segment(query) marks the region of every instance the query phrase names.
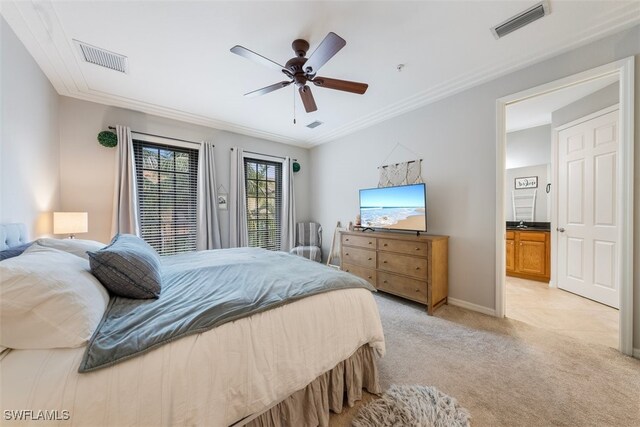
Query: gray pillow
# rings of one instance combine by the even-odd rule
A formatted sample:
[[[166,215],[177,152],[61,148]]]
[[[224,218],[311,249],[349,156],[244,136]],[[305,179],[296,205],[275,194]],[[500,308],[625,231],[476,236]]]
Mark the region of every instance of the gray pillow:
[[[156,298],[160,295],[161,287],[161,275],[160,260],[156,251],[142,239],[134,235],[126,234],[117,234],[109,245],[97,251],[88,252],[92,274],[110,291],[114,294],[123,297],[141,299]]]
[[[25,250],[31,246],[32,242],[31,242],[16,246],[0,251],[0,261],[7,259],[8,259],[21,255]]]

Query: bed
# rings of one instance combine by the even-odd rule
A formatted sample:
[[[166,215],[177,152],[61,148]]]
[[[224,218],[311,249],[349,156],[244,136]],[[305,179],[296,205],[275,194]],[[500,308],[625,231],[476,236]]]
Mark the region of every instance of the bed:
[[[380,393],[375,362],[385,351],[383,333],[376,304],[369,289],[353,288],[316,294],[223,324],[207,331],[182,337],[137,356],[91,372],[77,372],[87,347],[7,350],[0,355],[0,390],[4,422],[13,425],[50,423],[56,425],[118,425],[207,425],[218,426],[241,425],[328,425],[329,410],[336,412],[360,399],[363,389]],[[303,262],[312,262],[286,254]]]

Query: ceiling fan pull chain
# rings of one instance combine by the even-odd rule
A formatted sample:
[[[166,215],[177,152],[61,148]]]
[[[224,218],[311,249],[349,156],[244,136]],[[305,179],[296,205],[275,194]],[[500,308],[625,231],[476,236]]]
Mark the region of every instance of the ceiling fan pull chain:
[[[293,85],[293,123],[295,126],[296,122],[296,108],[295,104],[296,96],[296,87],[297,86]]]

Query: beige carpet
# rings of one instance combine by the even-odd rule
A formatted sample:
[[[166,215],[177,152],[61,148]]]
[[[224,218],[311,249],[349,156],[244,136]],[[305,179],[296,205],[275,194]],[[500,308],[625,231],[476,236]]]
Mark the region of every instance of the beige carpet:
[[[378,362],[383,390],[393,384],[412,384],[431,385],[452,396],[472,414],[472,426],[640,426],[640,361],[623,355],[608,347],[587,343],[509,319],[501,320],[452,306],[445,306],[432,317],[427,316],[423,307],[385,294],[376,294],[387,342],[387,355]],[[331,427],[348,426],[361,404],[338,415],[332,415]],[[376,397],[368,395],[365,402]]]

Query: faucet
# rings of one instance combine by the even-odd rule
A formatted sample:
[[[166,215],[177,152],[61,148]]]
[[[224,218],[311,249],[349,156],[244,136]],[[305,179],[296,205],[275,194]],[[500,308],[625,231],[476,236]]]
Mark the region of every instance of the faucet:
[[[525,225],[523,220],[522,219],[517,227],[518,228],[527,228],[527,226]]]

